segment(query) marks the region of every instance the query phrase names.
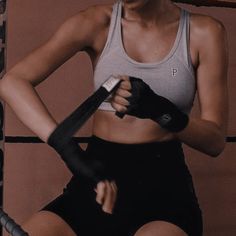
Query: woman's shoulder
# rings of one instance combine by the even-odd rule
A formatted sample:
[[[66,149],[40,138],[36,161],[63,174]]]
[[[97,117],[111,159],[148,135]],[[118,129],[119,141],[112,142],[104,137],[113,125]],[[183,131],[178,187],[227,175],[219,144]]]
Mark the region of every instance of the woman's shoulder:
[[[97,5],[94,5],[90,6],[83,10],[77,13],[74,17],[81,18],[82,18],[86,21],[90,21],[89,22],[97,27],[105,27],[109,25],[110,23],[111,16],[112,14],[113,4],[101,4]]]
[[[205,53],[208,51],[207,48],[210,49],[210,48],[215,45],[219,45],[218,46],[220,50],[220,42],[224,42],[224,40],[226,36],[226,31],[224,26],[222,22],[219,20],[211,16],[197,13],[191,13],[190,16],[190,24],[191,42],[192,48],[193,46],[198,53],[198,54],[202,52]]]
[[[191,26],[191,30],[194,32],[199,34],[199,36],[203,36],[203,37],[211,35],[219,34],[223,34],[225,30],[225,28],[223,24],[220,20],[208,15],[201,14],[197,13],[191,13],[190,16],[191,16],[190,20]]]
[[[90,6],[85,9],[81,10],[67,19],[62,25],[60,32],[64,35],[70,35],[71,41],[78,42],[78,45],[82,44],[86,47],[93,47],[99,36],[105,32],[109,26],[112,13],[113,5],[111,4],[100,4],[96,5]]]

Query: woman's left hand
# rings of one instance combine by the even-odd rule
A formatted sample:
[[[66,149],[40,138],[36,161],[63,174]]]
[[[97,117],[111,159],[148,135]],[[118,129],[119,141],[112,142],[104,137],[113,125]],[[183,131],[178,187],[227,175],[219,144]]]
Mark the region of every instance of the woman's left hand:
[[[97,193],[96,200],[102,207],[102,210],[107,213],[112,214],[115,204],[117,196],[117,193],[118,189],[116,184],[115,181],[111,181],[105,180],[104,181],[100,181],[97,185],[97,187],[93,190]]]

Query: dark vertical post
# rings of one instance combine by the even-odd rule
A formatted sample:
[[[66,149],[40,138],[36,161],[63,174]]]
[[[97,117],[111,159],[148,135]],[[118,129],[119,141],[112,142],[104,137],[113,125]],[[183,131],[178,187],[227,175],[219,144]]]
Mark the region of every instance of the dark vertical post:
[[[0,79],[2,78],[5,72],[6,60],[6,21],[7,17],[6,10],[6,0],[0,0]],[[0,103],[0,208],[4,207],[3,206],[3,169],[4,153],[3,148],[4,150],[4,104],[1,100]],[[2,235],[2,230],[0,230],[0,235]]]

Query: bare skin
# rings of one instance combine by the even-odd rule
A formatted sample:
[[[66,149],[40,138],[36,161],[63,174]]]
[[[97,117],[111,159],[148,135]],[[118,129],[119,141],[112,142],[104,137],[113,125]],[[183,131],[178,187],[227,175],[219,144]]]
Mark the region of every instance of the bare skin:
[[[144,120],[127,115],[122,120],[115,116],[113,112],[103,111],[97,111],[94,116],[93,133],[106,140],[124,143],[138,143],[169,140],[176,138],[193,148],[214,157],[218,156],[224,149],[227,124],[228,109],[227,88],[227,46],[225,30],[221,23],[207,16],[191,14],[190,51],[192,62],[196,71],[196,77],[201,113],[200,118],[191,118],[187,127],[182,131],[176,134],[168,132],[149,119]],[[112,9],[112,5],[100,5],[88,9],[68,19],[48,41],[30,54],[11,69],[0,82],[0,94],[2,99],[6,101],[16,114],[20,120],[45,142],[57,124],[33,88],[43,81],[56,69],[76,53],[80,51],[86,51],[90,57],[94,68],[106,43]],[[169,0],[124,0],[122,23],[124,47],[128,55],[135,60],[141,62],[157,62],[166,56],[173,45],[177,32],[180,14],[180,9]],[[24,224],[24,228],[32,235],[54,235],[58,235],[58,229],[62,230],[67,235],[75,235],[68,225],[57,216],[49,212],[42,212],[34,215]],[[157,235],[180,236],[187,235],[178,226],[162,221],[156,221],[146,224],[137,231],[135,236]],[[96,201],[101,204],[102,210],[108,213],[112,213],[118,189],[115,182],[104,181],[99,183],[95,190],[97,194]],[[125,75],[120,75],[124,80],[114,95],[111,104],[118,111],[125,111],[128,104],[126,99],[129,95],[130,83]],[[38,220],[45,223],[38,225]],[[129,135],[125,132],[129,129]]]

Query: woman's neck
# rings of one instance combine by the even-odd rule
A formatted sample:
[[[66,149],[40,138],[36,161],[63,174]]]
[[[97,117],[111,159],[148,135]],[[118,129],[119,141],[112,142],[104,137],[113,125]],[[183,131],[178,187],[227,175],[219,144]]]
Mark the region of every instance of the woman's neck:
[[[176,7],[172,2],[171,0],[146,0],[134,1],[134,2],[123,0],[123,18],[128,21],[135,21],[146,24],[158,24],[162,22],[166,17],[170,11],[174,10]]]

